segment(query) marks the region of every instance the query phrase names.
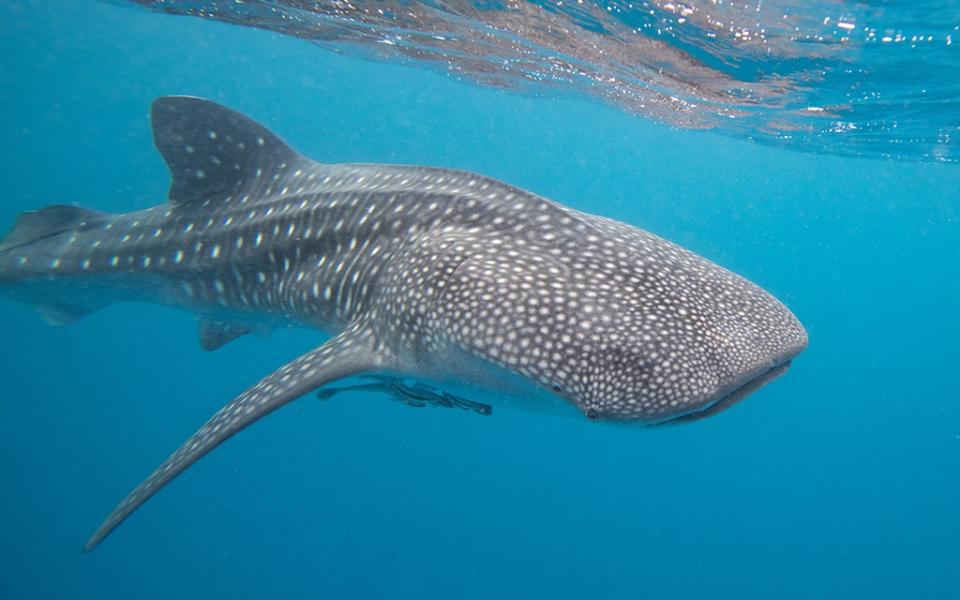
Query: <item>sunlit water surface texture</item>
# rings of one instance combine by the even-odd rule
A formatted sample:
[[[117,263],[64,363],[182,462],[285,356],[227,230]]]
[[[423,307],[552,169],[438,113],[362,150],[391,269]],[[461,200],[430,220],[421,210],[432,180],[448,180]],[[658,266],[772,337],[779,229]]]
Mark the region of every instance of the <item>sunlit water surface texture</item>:
[[[355,54],[424,64],[464,80],[502,89],[549,95],[565,94],[593,97],[626,112],[677,127],[705,129],[788,148],[860,156],[957,162],[960,107],[955,86],[960,77],[960,53],[952,45],[960,40],[960,6],[954,1],[886,2],[842,2],[834,0],[705,0],[694,2],[651,0],[634,2],[585,0],[458,2],[320,2],[257,0],[196,2],[173,0],[130,0],[160,12],[196,16],[275,31]]]
[[[149,305],[117,304],[64,328],[49,327],[28,307],[0,297],[0,598],[960,598],[960,406],[956,377],[960,345],[960,166],[960,2],[882,2],[371,2],[10,0],[0,3],[0,230],[7,231],[19,212],[64,202],[117,213],[164,203],[170,177],[149,136],[148,105],[161,94],[209,97],[261,121],[303,153],[322,162],[391,162],[467,169],[501,179],[577,208],[629,222],[674,241],[747,277],[782,299],[806,325],[811,344],[785,375],[724,413],[687,425],[639,430],[501,409],[486,417],[468,411],[410,407],[375,394],[345,392],[323,401],[309,395],[238,434],[166,488],[92,553],[82,554],[83,543],[117,501],[229,399],[267,373],[324,341],[319,332],[294,328],[239,339],[212,353],[199,349],[195,319],[186,312]],[[494,400],[479,388],[470,400]]]

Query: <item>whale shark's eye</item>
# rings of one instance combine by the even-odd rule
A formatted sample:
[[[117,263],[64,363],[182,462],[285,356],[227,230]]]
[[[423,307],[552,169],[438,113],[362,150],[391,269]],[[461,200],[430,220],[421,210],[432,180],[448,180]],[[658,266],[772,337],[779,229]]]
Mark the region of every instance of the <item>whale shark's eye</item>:
[[[597,410],[591,408],[586,411],[585,415],[589,420],[594,421],[599,420],[600,416]]]
[[[563,388],[556,384],[551,385],[551,389],[554,393],[559,394],[563,393]]]

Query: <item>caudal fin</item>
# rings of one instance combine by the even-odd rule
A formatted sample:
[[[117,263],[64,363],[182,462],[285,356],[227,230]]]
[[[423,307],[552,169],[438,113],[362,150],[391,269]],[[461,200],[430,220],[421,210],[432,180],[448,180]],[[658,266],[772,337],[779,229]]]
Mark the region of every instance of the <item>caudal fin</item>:
[[[106,305],[104,299],[91,295],[88,289],[66,294],[64,288],[43,279],[52,273],[50,265],[60,262],[62,249],[58,236],[101,226],[110,215],[79,207],[64,205],[57,205],[34,211],[22,213],[18,218],[13,229],[0,240],[0,291],[11,298],[33,306],[48,323],[56,325],[66,325]]]
[[[54,205],[39,210],[22,213],[18,218],[14,227],[0,242],[0,252],[8,251],[23,247],[55,236],[70,231],[83,229],[91,225],[98,224],[106,217],[105,213],[70,205]]]

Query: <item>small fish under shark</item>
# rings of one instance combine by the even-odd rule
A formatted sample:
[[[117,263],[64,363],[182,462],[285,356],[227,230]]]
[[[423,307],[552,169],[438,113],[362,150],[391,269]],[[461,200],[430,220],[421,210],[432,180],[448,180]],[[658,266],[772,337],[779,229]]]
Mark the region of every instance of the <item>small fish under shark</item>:
[[[691,252],[631,225],[576,210],[478,174],[438,168],[371,164],[320,164],[300,155],[262,125],[217,103],[194,97],[161,97],[152,104],[153,139],[173,175],[167,204],[136,212],[108,214],[74,206],[53,206],[21,215],[12,231],[0,242],[0,292],[35,306],[48,321],[63,325],[116,301],[144,301],[185,308],[199,315],[201,344],[210,351],[250,331],[288,325],[311,326],[332,336],[324,344],[283,366],[226,404],[117,506],[86,544],[88,551],[172,479],[237,431],[292,400],[341,378],[370,374],[449,384],[503,385],[503,396],[529,406],[564,406],[593,420],[655,424],[692,420],[720,411],[782,373],[808,343],[804,327],[784,305],[756,285]],[[389,388],[415,403],[438,399],[485,414],[484,406],[415,386]]]

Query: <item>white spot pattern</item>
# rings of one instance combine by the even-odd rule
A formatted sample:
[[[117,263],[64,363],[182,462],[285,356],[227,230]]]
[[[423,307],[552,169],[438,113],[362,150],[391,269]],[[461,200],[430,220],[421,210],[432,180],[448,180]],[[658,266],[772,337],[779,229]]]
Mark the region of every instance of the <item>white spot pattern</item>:
[[[387,360],[426,371],[443,370],[452,351],[460,352],[510,372],[569,400],[589,417],[654,423],[708,409],[754,378],[793,358],[807,343],[806,332],[789,310],[757,286],[682,248],[629,225],[579,212],[482,176],[439,169],[377,165],[321,165],[299,160],[246,169],[248,180],[232,185],[230,193],[101,219],[38,245],[37,250],[0,259],[0,274],[13,273],[18,279],[98,275],[138,298],[186,306],[199,312],[256,316],[266,312],[272,318],[343,332],[328,344],[278,370],[223,408],[122,503],[89,542],[93,545],[176,474],[245,425],[315,387],[342,375],[384,367]],[[176,149],[198,166],[185,172],[197,186],[215,186],[226,164],[249,165],[247,153],[271,152],[279,142],[261,127],[254,136],[238,127],[259,128],[234,114],[220,123],[215,118],[197,135],[180,139]],[[217,143],[217,155],[202,150]]]

